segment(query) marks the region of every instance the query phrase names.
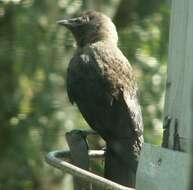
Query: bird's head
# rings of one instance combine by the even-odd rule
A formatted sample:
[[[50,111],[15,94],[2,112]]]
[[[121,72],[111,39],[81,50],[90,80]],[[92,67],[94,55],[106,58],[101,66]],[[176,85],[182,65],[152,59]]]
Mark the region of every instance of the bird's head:
[[[89,11],[82,14],[78,17],[65,20],[61,20],[57,21],[58,24],[64,26],[70,30],[73,34],[76,40],[78,46],[85,46],[86,44],[90,44],[99,41],[108,41],[114,44],[117,44],[118,39],[117,32],[115,26],[111,20],[110,18],[103,14],[95,11]]]

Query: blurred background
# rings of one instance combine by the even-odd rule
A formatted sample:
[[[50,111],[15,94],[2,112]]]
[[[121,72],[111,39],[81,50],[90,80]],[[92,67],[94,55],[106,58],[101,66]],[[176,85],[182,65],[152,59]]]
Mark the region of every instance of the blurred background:
[[[170,0],[164,0],[58,0],[0,0],[0,190],[70,190],[72,186],[70,176],[63,174],[45,163],[44,158],[47,153],[52,150],[66,148],[65,133],[66,132],[76,128],[88,129],[88,126],[76,108],[69,103],[66,93],[65,81],[66,75],[66,69],[71,56],[75,48],[75,43],[69,31],[56,25],[56,20],[63,18],[68,18],[75,14],[87,10],[95,10],[103,12],[112,18],[117,27],[119,38],[119,47],[130,61],[134,69],[138,82],[140,90],[140,100],[143,112],[145,128],[145,141],[154,144],[160,144],[162,136],[162,117],[164,101],[164,94],[167,66],[168,38],[168,31],[170,11]],[[100,140],[98,142],[93,140],[93,147],[100,148]]]

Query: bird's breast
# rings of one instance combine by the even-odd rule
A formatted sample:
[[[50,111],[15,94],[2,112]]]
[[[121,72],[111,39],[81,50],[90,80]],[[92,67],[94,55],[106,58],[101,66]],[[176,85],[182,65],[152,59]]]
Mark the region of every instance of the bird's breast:
[[[92,99],[94,101],[101,101],[102,97],[107,93],[107,88],[106,90],[104,79],[103,72],[101,68],[97,62],[94,59],[92,54],[87,52],[85,52],[74,56],[69,65],[68,80],[68,87],[72,93],[74,97],[73,98],[75,101]]]

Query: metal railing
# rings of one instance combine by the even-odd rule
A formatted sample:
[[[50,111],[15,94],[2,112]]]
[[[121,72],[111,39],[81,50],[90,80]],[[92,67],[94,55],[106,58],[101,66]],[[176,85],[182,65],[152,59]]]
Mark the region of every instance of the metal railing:
[[[46,155],[46,159],[47,163],[65,172],[70,174],[74,177],[96,186],[100,188],[100,189],[117,190],[135,190],[132,188],[126,187],[122,185],[118,184],[107,179],[92,173],[86,170],[76,166],[73,164],[69,163],[72,157],[72,152],[69,150],[58,150],[50,152]],[[88,150],[88,158],[91,159],[99,159],[104,158],[105,151],[103,150]],[[76,137],[77,131],[73,131],[69,133],[67,133],[68,137],[67,140],[69,144],[69,137],[70,135],[70,139],[74,138],[74,133]],[[89,135],[94,133],[85,132],[81,131],[81,135],[85,137]],[[78,138],[80,137],[80,133],[78,133]],[[75,143],[73,146],[77,145]]]

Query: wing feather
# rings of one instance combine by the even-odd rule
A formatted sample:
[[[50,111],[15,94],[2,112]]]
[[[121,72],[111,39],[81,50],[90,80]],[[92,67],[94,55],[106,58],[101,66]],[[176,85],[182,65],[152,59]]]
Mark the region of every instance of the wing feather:
[[[117,47],[112,47],[109,45],[101,42],[89,46],[77,52],[70,62],[67,75],[67,90],[69,98],[71,102],[76,102],[83,116],[91,127],[100,132],[106,139],[105,135],[114,131],[118,134],[124,133],[124,129],[136,134],[138,139],[139,136],[142,144],[143,123],[141,109],[138,101],[137,92],[138,90],[132,68],[128,61]],[[117,127],[117,129],[109,130],[113,127]],[[87,59],[84,58],[86,54]]]

